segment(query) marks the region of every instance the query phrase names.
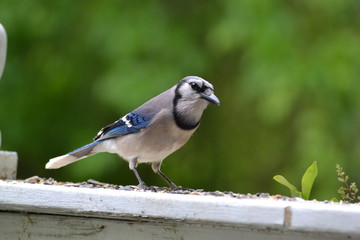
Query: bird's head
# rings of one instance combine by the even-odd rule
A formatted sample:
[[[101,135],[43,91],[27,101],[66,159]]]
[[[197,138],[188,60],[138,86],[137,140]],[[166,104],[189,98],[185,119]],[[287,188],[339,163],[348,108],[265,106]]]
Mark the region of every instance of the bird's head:
[[[179,83],[176,90],[176,94],[178,98],[182,101],[190,103],[208,104],[209,103],[220,105],[220,103],[219,99],[215,96],[214,92],[214,88],[212,84],[205,80],[199,77],[195,76],[190,76],[183,78]]]
[[[183,128],[191,129],[199,124],[203,111],[207,107],[209,103],[220,105],[220,101],[215,95],[213,86],[207,81],[199,77],[195,76],[189,76],[182,79],[177,85],[175,89],[174,108],[175,119],[180,126],[183,122]]]

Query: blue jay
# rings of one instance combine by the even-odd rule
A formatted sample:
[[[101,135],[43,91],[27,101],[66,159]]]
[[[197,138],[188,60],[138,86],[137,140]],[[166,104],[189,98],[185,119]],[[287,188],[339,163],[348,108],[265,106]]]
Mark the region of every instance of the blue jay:
[[[162,161],[169,155],[180,148],[187,142],[199,125],[202,114],[209,103],[220,105],[220,101],[214,94],[214,90],[213,85],[201,78],[196,76],[189,76],[184,78],[177,84],[171,88],[146,102],[135,110],[127,114],[115,122],[101,129],[95,137],[93,142],[69,153],[49,160],[45,167],[47,169],[56,169],[100,152],[107,152],[117,154],[124,159],[129,162],[129,167],[134,173],[139,183],[138,187],[146,189],[147,187],[136,169],[139,163],[151,163],[152,168],[173,190],[178,188],[167,176],[160,171]]]

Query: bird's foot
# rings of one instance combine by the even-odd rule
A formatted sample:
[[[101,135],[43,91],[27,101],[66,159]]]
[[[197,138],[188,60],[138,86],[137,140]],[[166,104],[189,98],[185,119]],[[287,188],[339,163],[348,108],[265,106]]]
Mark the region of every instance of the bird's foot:
[[[174,184],[170,185],[171,192],[172,191],[184,190],[183,189],[183,187],[182,186],[178,186]]]
[[[139,188],[143,190],[147,190],[155,192],[156,190],[154,186],[148,186],[143,182],[141,183],[140,183],[136,186]]]

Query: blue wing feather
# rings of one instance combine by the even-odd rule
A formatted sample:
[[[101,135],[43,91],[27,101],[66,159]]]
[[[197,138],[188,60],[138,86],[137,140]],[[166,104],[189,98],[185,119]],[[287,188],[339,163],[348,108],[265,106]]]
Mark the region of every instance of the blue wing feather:
[[[129,134],[138,132],[142,129],[147,127],[150,123],[151,119],[141,115],[133,113],[129,113],[122,118],[112,124],[109,125],[101,129],[100,131],[94,139],[94,141],[98,140],[102,140],[106,139],[113,138]]]

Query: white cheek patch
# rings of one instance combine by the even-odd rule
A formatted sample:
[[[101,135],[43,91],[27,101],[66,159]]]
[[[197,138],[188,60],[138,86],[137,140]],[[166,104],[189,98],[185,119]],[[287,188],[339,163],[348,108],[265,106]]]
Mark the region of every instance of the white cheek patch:
[[[189,84],[186,84],[182,85],[179,89],[179,93],[184,96],[184,95],[188,95],[186,94],[190,93],[194,91],[192,90],[190,85]]]

